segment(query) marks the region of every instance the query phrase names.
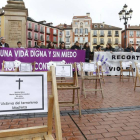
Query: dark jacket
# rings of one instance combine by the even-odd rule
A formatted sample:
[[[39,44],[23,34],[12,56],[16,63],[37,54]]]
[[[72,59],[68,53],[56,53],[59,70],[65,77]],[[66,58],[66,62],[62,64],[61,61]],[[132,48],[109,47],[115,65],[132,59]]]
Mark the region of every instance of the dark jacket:
[[[39,46],[41,47],[37,46],[32,47],[35,48],[45,49],[47,47],[44,46]]]
[[[114,52],[116,50],[113,48],[105,48],[104,51],[106,52],[110,51]]]
[[[84,49],[86,54],[85,58],[85,62],[89,62],[90,55],[91,51],[90,53],[90,47],[86,48],[82,48],[83,51]]]
[[[5,47],[8,48],[9,48],[9,44],[5,43]],[[0,46],[2,46],[2,43],[0,41]]]
[[[80,47],[75,45],[74,45],[70,48],[74,50],[76,50],[74,49],[80,50]]]
[[[140,48],[138,47],[136,50],[136,52],[140,52]]]
[[[135,50],[132,46],[131,48],[127,47],[125,50],[125,52],[131,52],[131,51],[135,52]]]

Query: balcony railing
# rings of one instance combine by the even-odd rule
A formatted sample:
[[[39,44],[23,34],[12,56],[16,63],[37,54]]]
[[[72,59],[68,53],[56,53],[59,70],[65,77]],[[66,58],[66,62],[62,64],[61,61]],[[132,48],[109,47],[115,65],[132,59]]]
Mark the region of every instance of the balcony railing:
[[[140,34],[135,35],[138,37],[140,37]]]
[[[28,36],[28,39],[32,40],[32,36]]]
[[[93,37],[97,37],[97,34],[93,34]]]
[[[133,34],[128,35],[131,37],[133,37]]]
[[[36,32],[38,32],[38,29],[36,28],[33,30]]]
[[[119,34],[115,34],[115,37],[119,37]]]
[[[54,36],[57,36],[57,33],[53,33]]]
[[[104,34],[100,34],[100,37],[104,37]]]
[[[104,42],[100,42],[101,45],[104,45]]]
[[[117,45],[120,43],[116,42],[113,44]]]
[[[44,30],[40,30],[40,33],[44,33]]]
[[[108,34],[108,37],[112,37],[112,34]]]
[[[30,26],[29,25],[28,30],[32,30],[32,26]]]
[[[57,41],[53,41],[54,44],[57,44]]]
[[[67,34],[66,37],[70,37],[70,34]]]
[[[31,45],[28,45],[28,48],[31,48]]]
[[[44,42],[44,38],[39,39],[43,42]]]
[[[93,45],[97,45],[97,42],[93,42]]]
[[[39,39],[36,37],[33,39],[37,41]]]
[[[113,44],[111,43],[113,42],[109,41],[106,43]]]
[[[46,42],[49,43],[51,41],[47,39]]]

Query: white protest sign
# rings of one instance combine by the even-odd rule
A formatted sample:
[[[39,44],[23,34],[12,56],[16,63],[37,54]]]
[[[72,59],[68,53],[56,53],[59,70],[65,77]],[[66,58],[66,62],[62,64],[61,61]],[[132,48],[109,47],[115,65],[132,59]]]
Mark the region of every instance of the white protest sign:
[[[28,113],[47,112],[48,112],[48,107],[47,88],[47,72],[25,72],[27,73],[20,72],[22,73],[16,72],[7,72],[5,73],[1,72],[0,75],[0,86],[1,84],[0,91],[0,115],[7,114],[13,114]]]
[[[140,53],[134,52],[111,52],[113,53],[109,52],[94,52],[94,61],[95,63],[99,61],[103,62],[102,63],[102,68],[103,68],[105,72],[104,71],[104,75],[120,75],[120,62],[125,62],[123,61],[127,62],[126,61],[128,62],[130,61],[132,62],[132,66],[134,73],[135,76],[136,74],[135,62],[140,62]],[[129,75],[129,73],[128,72],[124,72],[123,75]],[[130,74],[132,74],[131,72]]]
[[[14,68],[14,61],[5,61],[4,68]]]
[[[72,73],[73,68],[72,70],[72,64],[67,64],[63,65],[56,65],[56,77],[72,77],[73,76]]]
[[[94,72],[95,70],[95,64],[93,63],[83,63],[83,71],[90,72]]]
[[[131,62],[122,62],[122,65],[123,69],[129,68],[131,64],[129,63]]]
[[[32,70],[32,64],[30,63],[21,63],[19,69],[20,72],[31,72]]]

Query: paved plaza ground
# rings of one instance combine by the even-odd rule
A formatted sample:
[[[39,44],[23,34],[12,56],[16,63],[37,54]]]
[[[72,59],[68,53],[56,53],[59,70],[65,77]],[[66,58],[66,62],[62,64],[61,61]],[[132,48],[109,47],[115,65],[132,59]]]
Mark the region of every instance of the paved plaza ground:
[[[103,100],[100,92],[98,92],[96,96],[95,93],[87,92],[87,97],[85,100],[84,95],[81,94],[81,99],[82,117],[79,119],[78,110],[77,106],[73,111],[70,107],[60,107],[62,129],[63,135],[63,140],[140,140],[140,88],[139,86],[134,93],[134,84],[132,79],[129,81],[124,79],[124,82],[120,82],[119,76],[106,76],[105,79],[105,84],[102,83],[104,96]],[[0,130],[9,129],[28,127],[35,126],[43,125],[47,124],[47,117],[46,113],[41,113],[39,114],[28,114],[10,115],[6,115],[0,116]],[[71,101],[72,96],[71,91],[59,91],[59,100],[67,100]],[[86,82],[86,88],[90,88],[94,85],[93,81],[88,81],[90,82]],[[79,79],[79,86],[81,86],[81,79]],[[50,90],[52,88],[49,86]]]

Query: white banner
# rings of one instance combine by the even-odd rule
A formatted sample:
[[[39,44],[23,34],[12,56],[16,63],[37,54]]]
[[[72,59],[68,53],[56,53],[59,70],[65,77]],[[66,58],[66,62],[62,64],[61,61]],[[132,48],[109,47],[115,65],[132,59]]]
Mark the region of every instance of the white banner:
[[[12,114],[29,113],[48,112],[48,107],[47,88],[47,72],[24,72],[1,72],[0,75],[0,115],[7,114]]]
[[[134,70],[134,75],[136,75],[135,61],[136,62],[138,62],[139,64],[140,60],[140,53],[132,52],[95,52],[94,55],[94,62],[101,61],[102,63],[103,70],[105,71],[104,74],[107,75],[120,75],[120,62],[123,61],[130,61],[132,62],[133,72]],[[128,73],[126,72],[124,72],[124,75],[128,75]]]

